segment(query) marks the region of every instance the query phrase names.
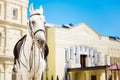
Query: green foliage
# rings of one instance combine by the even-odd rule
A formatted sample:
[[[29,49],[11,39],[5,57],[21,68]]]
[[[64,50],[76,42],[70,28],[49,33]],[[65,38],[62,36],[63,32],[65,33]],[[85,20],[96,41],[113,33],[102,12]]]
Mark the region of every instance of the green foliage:
[[[53,74],[51,77],[51,80],[53,80]]]
[[[57,80],[59,80],[58,74],[57,76]]]
[[[46,80],[48,80],[48,76],[46,76]]]

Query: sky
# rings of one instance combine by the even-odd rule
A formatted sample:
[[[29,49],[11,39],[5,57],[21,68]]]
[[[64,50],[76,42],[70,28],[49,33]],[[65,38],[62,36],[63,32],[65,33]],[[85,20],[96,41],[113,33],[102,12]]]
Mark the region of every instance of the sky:
[[[31,3],[33,3],[34,9],[38,9],[41,4],[44,10],[44,15],[47,23],[49,23],[59,25],[67,24],[72,23],[73,25],[77,25],[82,23],[83,22],[84,22],[89,25],[92,29],[102,35],[107,36],[111,36],[120,37],[120,0],[29,0],[28,11],[28,18],[29,16],[29,7]]]

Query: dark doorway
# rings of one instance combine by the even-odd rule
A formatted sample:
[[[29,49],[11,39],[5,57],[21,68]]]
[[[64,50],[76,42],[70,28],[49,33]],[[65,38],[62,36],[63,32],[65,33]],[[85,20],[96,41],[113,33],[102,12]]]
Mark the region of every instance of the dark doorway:
[[[80,60],[82,69],[84,67],[86,67],[86,59],[87,55],[80,55]]]
[[[91,80],[97,80],[96,77],[96,75],[91,75]]]

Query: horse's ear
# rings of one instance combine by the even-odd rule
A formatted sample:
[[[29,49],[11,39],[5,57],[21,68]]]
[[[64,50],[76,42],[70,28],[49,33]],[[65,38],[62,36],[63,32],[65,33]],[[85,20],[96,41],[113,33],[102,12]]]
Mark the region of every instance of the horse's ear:
[[[32,14],[34,10],[33,6],[33,2],[30,6],[30,9],[29,7],[30,14]]]
[[[43,8],[44,7],[40,6],[40,14],[43,14]]]

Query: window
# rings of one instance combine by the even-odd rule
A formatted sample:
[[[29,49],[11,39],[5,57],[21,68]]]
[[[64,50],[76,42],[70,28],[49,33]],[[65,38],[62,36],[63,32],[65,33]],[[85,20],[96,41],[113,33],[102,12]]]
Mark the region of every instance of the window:
[[[77,46],[75,46],[75,63],[78,63],[78,55],[79,57],[77,50]]]
[[[90,48],[90,53],[89,53],[91,58],[93,58],[93,50],[94,49]]]
[[[73,48],[71,46],[70,51],[70,59],[72,59],[73,55],[72,57],[73,52]]]
[[[65,48],[65,62],[69,62],[70,56],[70,52],[69,48]]]
[[[101,59],[102,59],[101,54],[102,53],[98,52],[97,59],[98,65],[101,65],[102,64]]]
[[[65,48],[65,62],[69,61],[67,60],[68,50],[69,49]]]
[[[82,50],[82,46],[80,46],[80,53]]]
[[[18,15],[18,9],[14,8],[13,11],[13,13],[12,14],[14,19],[17,19]]]

